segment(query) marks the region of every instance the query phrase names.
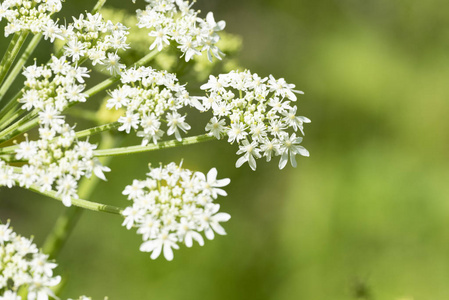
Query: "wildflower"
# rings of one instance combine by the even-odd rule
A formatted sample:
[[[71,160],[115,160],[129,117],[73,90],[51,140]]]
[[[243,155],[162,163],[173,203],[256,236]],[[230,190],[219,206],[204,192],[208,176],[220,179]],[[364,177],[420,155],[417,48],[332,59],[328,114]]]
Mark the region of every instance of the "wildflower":
[[[17,291],[22,288],[27,288],[28,292],[28,299],[38,299],[47,300],[51,297],[55,297],[50,288],[58,284],[61,280],[60,276],[54,276],[52,270],[56,268],[57,264],[49,261],[48,256],[40,252],[32,240],[23,237],[17,234],[9,227],[9,223],[5,224],[0,224],[0,291],[4,291],[0,298],[6,300],[15,299],[22,299],[17,295]]]
[[[134,226],[138,227],[137,233],[142,234],[143,242],[139,249],[144,252],[151,252],[151,258],[156,259],[162,253],[167,260],[173,260],[173,249],[179,249],[179,244],[184,243],[190,248],[193,244],[193,239],[203,246],[204,241],[201,235],[203,231],[208,239],[212,239],[215,233],[222,235],[226,234],[220,223],[228,221],[231,217],[226,213],[219,212],[219,205],[213,202],[220,195],[225,196],[226,192],[220,188],[229,184],[230,179],[217,179],[217,171],[214,167],[208,172],[207,176],[200,172],[193,173],[172,163],[164,167],[151,168],[145,181],[134,180],[132,185],[127,186],[123,192],[129,199],[133,201],[133,205],[127,208],[123,212],[125,219],[122,225],[129,229]]]
[[[132,68],[121,73],[121,80],[123,85],[110,92],[111,98],[107,100],[106,108],[113,109],[126,108],[126,114],[118,119],[118,122],[122,124],[117,130],[130,133],[133,128],[136,131],[138,136],[142,137],[142,145],[146,145],[151,141],[156,144],[158,140],[162,138],[165,132],[161,128],[161,123],[167,123],[167,135],[173,135],[174,134],[177,140],[181,140],[181,131],[185,133],[192,127],[185,121],[185,116],[181,115],[178,110],[187,105],[193,107],[198,106],[198,100],[193,97],[191,98],[185,88],[177,83],[177,79],[173,74],[157,71],[149,67],[141,67],[136,69]]]
[[[104,173],[111,170],[103,165],[92,155],[97,146],[89,143],[88,141],[76,141],[74,130],[66,123],[62,117],[57,116],[58,123],[43,123],[39,129],[39,140],[33,141],[26,140],[20,143],[16,151],[16,159],[24,159],[28,162],[15,172],[10,167],[0,164],[0,185],[6,185],[10,188],[16,180],[23,186],[28,187],[32,185],[38,186],[41,191],[55,190],[62,200],[65,206],[70,206],[72,198],[78,199],[77,190],[78,182],[83,176],[90,177],[92,173],[101,179],[106,180]]]
[[[269,162],[273,156],[281,156],[279,167],[284,168],[289,156],[292,166],[296,166],[295,154],[306,156],[310,154],[301,146],[297,146],[301,141],[294,135],[290,136],[289,129],[295,132],[299,129],[304,135],[304,123],[311,123],[308,118],[296,115],[297,106],[291,106],[291,102],[297,100],[295,93],[303,93],[293,89],[294,85],[286,83],[283,78],[277,80],[272,76],[261,78],[256,74],[252,74],[248,71],[240,72],[233,71],[227,74],[221,74],[217,77],[211,75],[207,83],[203,84],[200,88],[210,93],[205,97],[198,98],[202,103],[203,110],[212,110],[214,116],[206,126],[206,131],[218,139],[224,134],[228,135],[228,143],[238,142],[239,146],[238,155],[243,154],[236,162],[236,167],[239,167],[247,161],[252,170],[256,170],[256,159],[263,157]]]
[[[17,32],[29,30],[35,34],[41,32],[48,38],[50,38],[52,42],[56,37],[60,38],[59,31],[51,18],[53,14],[60,11],[62,7],[61,1],[57,0],[47,1],[11,0],[9,1],[3,1],[0,5],[0,21],[6,18],[6,25],[4,31],[6,37]]]
[[[216,45],[220,38],[217,33],[225,28],[225,21],[215,22],[212,11],[207,14],[206,19],[202,19],[198,17],[199,11],[192,10],[188,1],[176,0],[161,0],[159,1],[147,1],[149,3],[144,10],[137,10],[138,24],[139,28],[147,28],[151,30],[149,36],[155,38],[149,49],[151,50],[155,48],[159,51],[171,41],[175,41],[187,62],[196,55],[200,55],[205,51],[210,62],[213,55],[220,60],[223,54]]]
[[[281,158],[279,162],[279,169],[283,169],[287,163],[289,157],[290,157],[290,161],[293,167],[297,167],[296,166],[295,154],[299,154],[303,156],[309,156],[309,152],[303,147],[299,145],[302,141],[302,137],[296,137],[295,132],[289,137],[287,134],[281,141],[281,145],[278,152],[282,153]]]

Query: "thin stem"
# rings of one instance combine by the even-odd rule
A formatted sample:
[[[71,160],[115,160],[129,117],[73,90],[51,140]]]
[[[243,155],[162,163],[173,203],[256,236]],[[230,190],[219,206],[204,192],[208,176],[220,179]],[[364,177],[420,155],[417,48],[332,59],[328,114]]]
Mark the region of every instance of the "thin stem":
[[[11,53],[16,45],[18,40],[19,40],[21,33],[19,32],[15,32],[10,41],[8,47],[5,52],[0,63],[0,74],[6,73],[4,67],[5,63],[6,64],[9,57],[9,53]]]
[[[87,129],[82,131],[76,132],[76,137],[79,138],[80,138],[93,135],[97,133],[103,132],[108,130],[116,128],[120,126],[120,123],[118,122],[112,122],[114,123],[110,123]]]
[[[28,36],[28,32],[24,32],[20,33],[16,33],[11,40],[7,50],[6,51],[0,63],[0,84],[2,83],[8,72],[11,66],[25,41],[27,36]]]
[[[0,127],[3,128],[5,127],[3,123],[3,122],[6,117],[4,116],[10,116],[11,112],[15,110],[19,104],[17,100],[22,96],[23,92],[21,89],[13,98],[11,98],[6,105],[0,110]]]
[[[115,156],[146,152],[168,148],[177,147],[181,146],[194,144],[207,141],[214,140],[215,138],[214,136],[210,136],[207,134],[203,134],[205,135],[201,135],[185,138],[180,141],[174,140],[167,141],[156,144],[152,144],[145,146],[135,146],[116,148],[107,149],[94,151],[94,156],[100,157],[105,156]]]
[[[18,147],[18,145],[14,145],[12,146],[4,147],[0,148],[0,155],[7,154],[9,154],[15,151]]]
[[[8,76],[6,80],[3,84],[0,89],[0,101],[1,101],[8,90],[20,72],[21,72],[24,65],[28,59],[31,54],[32,54],[42,38],[42,33],[35,35],[25,50],[21,57],[17,62],[11,72]]]
[[[73,199],[72,197],[71,201],[72,205],[78,207],[94,211],[111,213],[120,215],[124,209],[117,207],[113,206],[85,200],[81,199]],[[28,189],[35,192],[49,197],[62,202],[62,199],[58,197],[56,191],[41,191],[40,187],[35,185],[31,185]]]
[[[96,14],[103,6],[107,0],[99,0],[95,6],[92,11],[92,14]]]
[[[34,117],[38,116],[39,110],[35,110],[30,113],[26,115],[18,121],[12,125],[1,132],[0,133],[0,144],[13,138],[29,130],[34,127],[39,123],[39,119]],[[16,112],[20,114],[20,111]]]
[[[24,111],[20,110],[18,110],[8,115],[6,120],[2,121],[2,122],[0,125],[0,130],[4,130],[1,132],[0,131],[0,136],[5,135],[6,135],[15,129],[14,127],[10,127],[6,129],[4,128],[7,127],[9,125],[22,115],[24,114]],[[22,123],[17,123],[17,125],[20,125]]]
[[[116,77],[111,77],[103,81],[85,92],[86,95],[87,93],[87,97],[90,97],[104,90],[115,83],[116,83],[120,80],[120,76],[114,76]]]

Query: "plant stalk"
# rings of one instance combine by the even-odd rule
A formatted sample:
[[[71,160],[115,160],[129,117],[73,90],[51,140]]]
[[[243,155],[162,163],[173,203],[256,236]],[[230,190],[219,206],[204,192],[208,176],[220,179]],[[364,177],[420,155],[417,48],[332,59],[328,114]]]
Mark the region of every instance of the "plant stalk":
[[[179,147],[181,146],[194,144],[202,142],[209,141],[216,139],[216,137],[205,134],[201,135],[190,137],[185,138],[180,141],[176,140],[172,140],[158,143],[159,144],[152,144],[144,146],[139,145],[126,147],[98,150],[94,151],[94,156],[100,157],[105,156],[115,156],[146,152],[168,148]]]

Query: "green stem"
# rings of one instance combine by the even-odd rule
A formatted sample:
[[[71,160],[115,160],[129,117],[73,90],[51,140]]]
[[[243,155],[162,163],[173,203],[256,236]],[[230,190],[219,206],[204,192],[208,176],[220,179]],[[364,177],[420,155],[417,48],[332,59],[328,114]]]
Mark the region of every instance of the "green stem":
[[[22,96],[22,91],[19,91],[12,99],[8,101],[7,105],[4,106],[0,111],[0,129],[6,128],[5,127],[10,124],[6,124],[5,126],[4,120],[10,117],[13,112],[14,114],[15,109],[19,106],[19,104],[17,100]]]
[[[34,110],[28,114],[12,125],[1,132],[0,133],[0,144],[13,138],[21,134],[26,132],[37,125],[39,123],[39,119],[34,117],[38,116],[39,111],[38,110]],[[14,116],[18,115],[17,114],[21,113],[20,109]]]
[[[76,225],[84,210],[79,207],[69,207],[71,208],[66,208],[58,218],[52,230],[47,237],[44,243],[43,248],[44,253],[49,254],[51,258],[55,258],[59,253]],[[93,192],[99,181],[98,177],[92,177],[89,179],[83,178],[79,186],[78,193],[80,197],[87,199],[91,197]],[[100,147],[107,148],[116,145],[119,141],[109,134],[104,134]],[[121,213],[122,209],[111,206],[106,206],[109,208],[114,210],[113,213]],[[110,163],[111,158],[106,158],[101,162],[105,165]]]
[[[5,53],[0,64],[0,84],[2,83],[8,72],[11,66],[25,41],[27,36],[28,36],[28,32],[24,32],[20,33],[15,33],[9,44],[8,48]]]
[[[96,14],[103,6],[107,0],[99,0],[95,6],[92,11],[92,14]]]
[[[93,135],[97,133],[103,132],[108,130],[116,128],[120,126],[120,123],[118,122],[112,122],[114,123],[110,123],[87,129],[82,131],[76,132],[76,137],[79,138],[80,138]]]
[[[0,155],[7,154],[9,154],[15,151],[18,147],[18,145],[14,145],[12,146],[4,147],[0,148]]]
[[[4,66],[7,62],[9,57],[9,54],[14,51],[13,50],[16,45],[18,40],[19,40],[21,34],[20,32],[16,32],[12,37],[9,43],[8,47],[5,52],[0,63],[0,74],[3,74],[5,71]]]
[[[42,33],[35,35],[25,50],[21,57],[17,62],[11,72],[8,76],[6,80],[3,84],[0,89],[0,101],[1,101],[8,90],[20,72],[21,72],[24,65],[37,46],[41,40],[42,38]]]
[[[121,214],[124,209],[117,207],[90,201],[81,199],[73,199],[72,197],[71,201],[72,205],[78,207],[94,211],[111,213],[114,214]],[[56,191],[41,191],[40,187],[35,185],[31,185],[28,189],[35,192],[49,197],[62,202],[62,199],[58,197]]]
[[[116,148],[107,149],[94,151],[94,156],[100,157],[105,156],[115,156],[146,152],[168,148],[177,147],[187,145],[189,145],[216,139],[214,136],[210,136],[207,134],[185,138],[181,141],[173,140],[157,143],[159,144],[152,144],[145,146],[135,146]]]

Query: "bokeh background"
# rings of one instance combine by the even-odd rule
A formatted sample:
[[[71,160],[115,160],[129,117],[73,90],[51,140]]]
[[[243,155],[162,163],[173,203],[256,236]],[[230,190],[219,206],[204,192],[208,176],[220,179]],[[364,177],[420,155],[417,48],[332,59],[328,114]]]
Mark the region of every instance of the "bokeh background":
[[[232,219],[225,225],[228,235],[199,246],[176,251],[174,261],[151,260],[148,254],[139,252],[140,238],[133,232],[120,227],[120,217],[87,211],[82,216],[70,239],[58,257],[59,273],[67,279],[62,297],[76,297],[82,293],[101,300],[104,295],[114,299],[236,299],[316,300],[323,299],[391,299],[396,300],[449,299],[449,30],[449,3],[445,0],[244,0],[200,0],[195,4],[205,12],[212,10],[217,20],[227,20],[227,30],[244,38],[239,60],[243,66],[263,76],[283,77],[306,93],[298,101],[298,111],[311,119],[303,144],[311,153],[311,158],[298,158],[298,169],[277,170],[276,163],[259,163],[255,173],[246,166],[235,170],[236,149],[224,142],[215,142],[130,157],[117,157],[110,167],[121,172],[112,173],[107,184],[101,183],[91,199],[120,206],[129,204],[120,194],[124,186],[145,174],[148,162],[158,163],[184,160],[185,167],[204,171],[217,166],[220,177],[232,178],[226,198],[221,199],[222,210],[232,214]],[[34,235],[36,243],[41,244],[63,207],[56,201],[44,199],[28,191],[1,189],[0,194],[0,217],[10,218],[16,231],[26,236]],[[90,0],[66,2],[66,12],[75,14],[91,8]],[[133,9],[131,1],[109,1],[110,5]]]

